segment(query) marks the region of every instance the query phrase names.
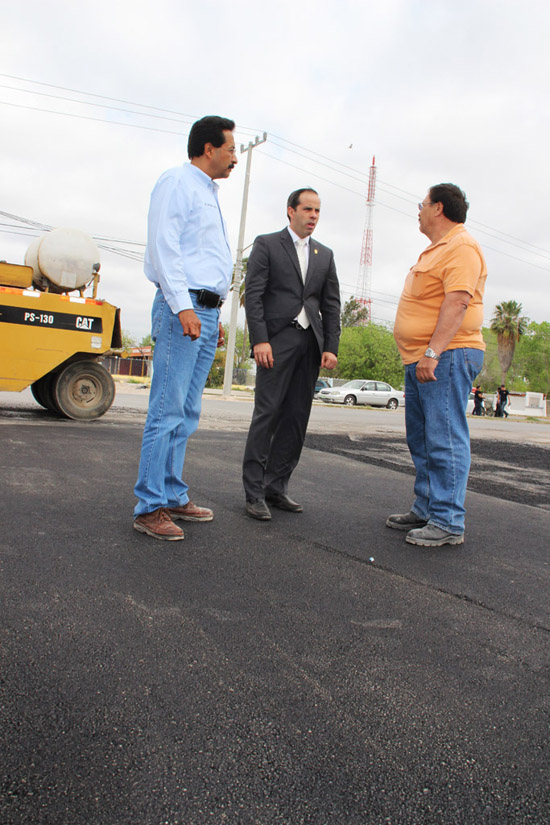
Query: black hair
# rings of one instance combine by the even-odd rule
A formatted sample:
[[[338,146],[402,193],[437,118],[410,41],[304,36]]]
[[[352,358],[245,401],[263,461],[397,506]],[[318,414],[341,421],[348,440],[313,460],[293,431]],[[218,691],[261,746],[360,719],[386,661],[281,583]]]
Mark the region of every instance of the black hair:
[[[465,193],[456,185],[449,183],[443,183],[434,186],[429,189],[429,194],[431,203],[442,203],[444,216],[450,220],[457,223],[463,223],[465,222],[469,204],[466,199]]]
[[[307,192],[311,192],[318,195],[317,191],[310,187],[305,187],[296,190],[291,193],[288,198],[287,203],[287,211],[289,207],[295,210],[299,204],[300,198],[302,193]]]
[[[221,147],[225,141],[224,131],[233,131],[235,127],[235,122],[229,119],[217,116],[206,116],[195,122],[191,128],[188,140],[188,155],[189,159],[202,156],[204,153],[205,144],[210,143],[217,148]]]

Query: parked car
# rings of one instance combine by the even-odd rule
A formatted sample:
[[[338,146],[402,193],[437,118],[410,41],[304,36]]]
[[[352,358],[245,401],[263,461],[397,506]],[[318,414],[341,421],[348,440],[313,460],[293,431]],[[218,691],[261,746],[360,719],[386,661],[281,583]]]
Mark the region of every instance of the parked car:
[[[385,382],[370,380],[352,380],[341,386],[321,390],[318,397],[325,402],[340,403],[350,406],[358,404],[363,404],[394,409],[405,403],[405,393],[395,389]]]
[[[321,390],[325,389],[330,388],[330,384],[327,380],[322,378],[318,378],[315,385],[314,398],[317,398]]]

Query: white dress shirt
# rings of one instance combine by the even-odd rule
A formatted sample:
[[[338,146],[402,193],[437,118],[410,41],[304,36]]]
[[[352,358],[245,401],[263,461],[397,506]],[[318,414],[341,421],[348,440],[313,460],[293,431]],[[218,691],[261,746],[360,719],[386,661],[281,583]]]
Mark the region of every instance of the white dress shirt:
[[[305,238],[301,238],[292,230],[289,225],[287,228],[295,246],[298,241],[305,241],[304,246],[306,261],[306,271],[309,264],[309,254],[310,248],[309,250],[310,235]]]
[[[288,225],[287,229],[296,247],[299,243],[303,245],[303,249],[305,260],[305,270],[302,274],[303,281],[305,282],[306,275],[309,263],[309,247],[310,235],[305,238],[300,238]],[[308,328],[310,324],[307,314],[303,306],[295,320],[304,328]]]

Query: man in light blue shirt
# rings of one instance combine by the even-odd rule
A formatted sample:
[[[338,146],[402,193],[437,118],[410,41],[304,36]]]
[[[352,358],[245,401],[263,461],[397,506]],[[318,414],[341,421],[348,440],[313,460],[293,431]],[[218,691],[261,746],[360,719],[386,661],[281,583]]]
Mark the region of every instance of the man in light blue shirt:
[[[190,163],[167,171],[159,179],[152,193],[148,221],[148,237],[145,258],[145,275],[157,288],[152,310],[152,337],[155,344],[149,409],[144,431],[138,477],[134,491],[138,501],[134,511],[134,526],[136,530],[161,540],[182,540],[185,534],[174,520],[209,521],[214,517],[212,510],[192,504],[182,475],[187,439],[198,426],[202,394],[217,346],[223,344],[223,330],[219,321],[220,308],[230,288],[233,265],[225,224],[219,206],[216,179],[227,178],[237,162],[233,135],[234,121],[210,115],[198,121],[191,128],[188,143]]]

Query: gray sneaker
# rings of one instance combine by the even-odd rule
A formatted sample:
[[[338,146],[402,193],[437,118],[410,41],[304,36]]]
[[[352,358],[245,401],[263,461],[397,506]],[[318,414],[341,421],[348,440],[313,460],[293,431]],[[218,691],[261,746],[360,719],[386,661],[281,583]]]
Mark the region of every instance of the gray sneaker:
[[[431,547],[439,547],[445,545],[458,545],[464,543],[464,535],[452,534],[433,524],[428,523],[424,527],[410,530],[406,537],[406,542],[416,545]]]
[[[422,527],[427,524],[427,520],[420,517],[411,511],[405,514],[395,514],[389,516],[386,522],[386,526],[395,529],[403,531],[408,531],[414,528]]]

